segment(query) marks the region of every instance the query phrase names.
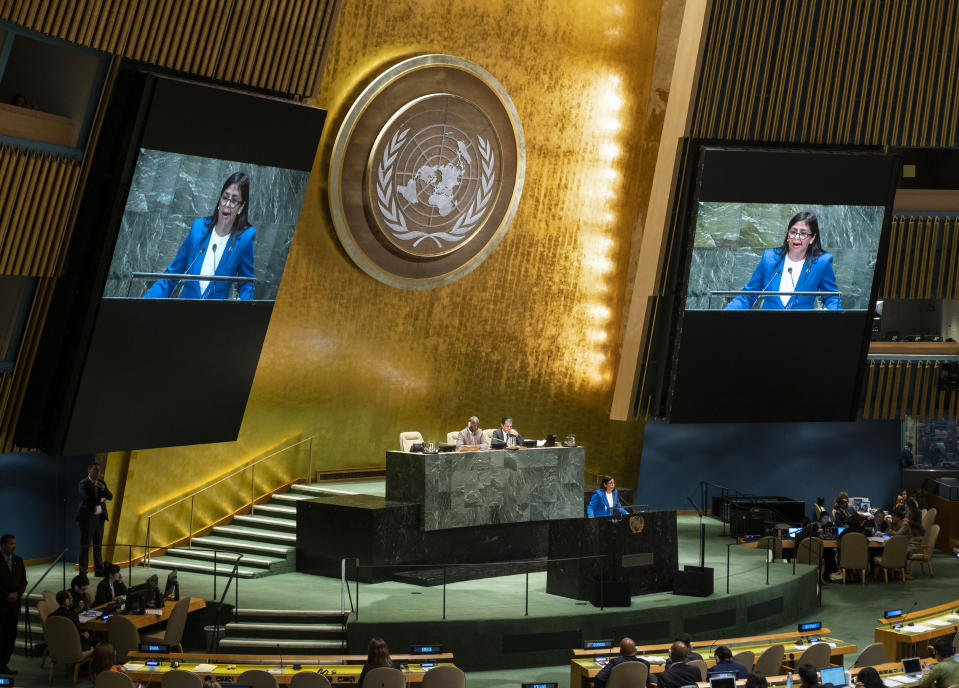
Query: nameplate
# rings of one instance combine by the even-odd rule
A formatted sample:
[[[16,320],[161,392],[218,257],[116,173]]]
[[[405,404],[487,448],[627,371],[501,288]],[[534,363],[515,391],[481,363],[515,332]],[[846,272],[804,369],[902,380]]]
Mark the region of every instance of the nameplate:
[[[621,566],[624,568],[647,566],[654,564],[654,553],[640,553],[623,555],[621,559]]]

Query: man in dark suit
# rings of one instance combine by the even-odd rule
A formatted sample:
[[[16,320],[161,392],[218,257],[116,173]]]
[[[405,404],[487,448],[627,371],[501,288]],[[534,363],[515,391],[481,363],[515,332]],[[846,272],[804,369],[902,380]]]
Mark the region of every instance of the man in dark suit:
[[[491,439],[506,443],[509,436],[513,436],[517,445],[521,445],[523,442],[523,438],[513,427],[512,417],[503,417],[501,424],[501,428],[494,430]]]
[[[16,548],[15,535],[5,533],[0,539],[0,597],[0,674],[14,675],[18,672],[11,669],[8,664],[16,641],[17,627],[22,597],[27,584],[23,560],[15,554]]]
[[[670,662],[668,668],[658,676],[656,683],[659,688],[679,688],[702,681],[701,670],[696,666],[687,664],[689,649],[687,645],[678,640],[670,647]]]
[[[75,516],[80,528],[80,543],[79,572],[86,572],[88,565],[88,554],[91,543],[93,547],[94,571],[96,576],[103,576],[103,565],[101,553],[101,547],[104,524],[108,519],[106,500],[112,500],[113,496],[100,476],[100,467],[94,462],[88,468],[88,475],[79,482],[78,491],[81,500]]]
[[[614,667],[625,662],[636,661],[644,663],[648,669],[649,665],[647,661],[636,656],[636,643],[630,638],[626,637],[621,640],[620,647],[620,656],[614,658],[609,661],[598,674],[594,680],[596,688],[604,688],[607,682]]]
[[[70,620],[75,626],[81,641],[81,647],[85,650],[92,646],[91,637],[90,632],[81,629],[78,613],[73,608],[74,602],[70,591],[64,590],[57,593],[56,597],[59,607],[50,614],[50,616],[61,616]]]

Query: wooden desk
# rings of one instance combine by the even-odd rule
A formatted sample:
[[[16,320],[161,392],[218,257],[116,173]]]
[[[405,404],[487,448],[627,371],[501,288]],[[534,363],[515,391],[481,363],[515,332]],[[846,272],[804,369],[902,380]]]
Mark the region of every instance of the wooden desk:
[[[138,630],[161,623],[169,619],[176,602],[171,600],[165,601],[162,613],[158,615],[149,613],[143,614],[124,614],[133,624]],[[93,620],[85,622],[81,624],[81,629],[98,632],[107,632],[107,622],[98,618]],[[204,608],[206,605],[204,598],[190,598],[188,611],[191,612]]]
[[[873,667],[879,672],[882,678],[886,678],[903,674],[902,668],[900,663],[884,663]],[[767,677],[769,686],[785,686],[787,678],[786,675],[775,676]],[[855,680],[859,672],[863,667],[848,669]],[[710,684],[707,682],[699,682],[696,684],[698,688],[709,688]],[[746,679],[738,679],[736,682],[737,686],[745,686]],[[914,686],[918,684],[918,681],[903,684],[904,687]],[[794,676],[794,685],[799,685],[798,678]],[[935,663],[935,660],[931,660],[930,663]]]
[[[783,633],[712,640],[698,640],[694,646],[694,651],[710,652],[720,645],[725,645],[735,654],[748,650],[754,652],[757,658],[769,645],[782,644],[785,650],[784,666],[792,666],[803,651],[796,644],[805,645],[805,640],[810,637],[818,637],[824,642],[834,643],[830,658],[830,664],[843,665],[845,655],[857,652],[857,646],[829,636],[829,628],[824,628],[814,634]],[[571,661],[570,688],[589,688],[591,681],[602,668],[595,660],[596,657],[612,657],[618,655],[618,647],[602,650],[573,650],[574,657]],[[665,664],[671,644],[637,646],[637,655],[650,659],[650,673],[661,673],[665,668]],[[715,659],[711,656],[703,656],[708,668],[715,664]]]
[[[356,685],[362,670],[362,664],[316,664],[306,665],[284,656],[282,669],[280,664],[249,663],[250,655],[245,655],[244,659],[247,663],[214,664],[215,669],[196,673],[202,678],[211,676],[223,683],[235,683],[237,677],[245,671],[252,669],[265,670],[272,674],[280,685],[289,685],[294,675],[303,671],[324,672],[332,685]],[[132,664],[145,663],[145,658],[137,658],[124,665],[125,673],[135,682],[141,682],[145,684],[159,684],[166,673],[172,670],[168,661],[161,660],[161,665],[154,667],[133,668]],[[422,684],[423,677],[429,669],[423,667],[421,663],[407,665],[403,672],[407,684]],[[183,671],[193,671],[201,663],[193,662],[182,662],[177,668]],[[450,661],[435,664],[454,666]],[[293,669],[293,663],[300,664],[300,669]],[[417,656],[417,661],[422,661],[423,656]]]
[[[272,655],[226,654],[199,652],[166,653],[144,652],[135,651],[128,653],[128,657],[137,661],[152,659],[167,661],[174,659],[183,662],[221,664],[231,664],[235,663],[280,665],[282,659],[283,665],[297,663],[303,665],[329,665],[364,664],[367,658],[367,654],[317,655]],[[421,663],[425,662],[444,663],[452,663],[454,658],[453,652],[411,655],[407,654],[392,654],[390,658],[401,663]]]
[[[877,542],[870,539],[867,539],[869,550],[884,549],[887,539],[881,542]],[[790,539],[781,540],[782,548],[784,552],[795,549],[796,545],[794,540]],[[828,549],[834,549],[838,548],[838,539],[825,539],[823,542],[824,547]],[[759,541],[757,539],[752,541],[740,541],[744,547],[756,549]]]
[[[938,637],[951,635],[959,630],[959,599],[954,601],[926,609],[915,611],[894,619],[886,620],[879,620],[880,626],[875,629],[874,638],[876,642],[882,642],[886,647],[885,661],[894,661],[916,656],[922,657],[931,655],[927,648]],[[927,630],[910,631],[911,625],[927,626]],[[898,629],[892,628],[897,624],[902,624],[904,628]]]

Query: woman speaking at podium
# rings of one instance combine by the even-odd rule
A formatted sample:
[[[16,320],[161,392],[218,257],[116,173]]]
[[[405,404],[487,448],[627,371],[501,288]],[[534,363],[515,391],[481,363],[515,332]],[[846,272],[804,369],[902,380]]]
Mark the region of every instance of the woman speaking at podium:
[[[617,514],[627,514],[627,510],[623,509],[619,501],[618,491],[615,487],[615,481],[612,476],[606,475],[601,478],[601,488],[595,490],[587,507],[587,516],[591,518],[596,517],[608,517]]]
[[[254,240],[255,230],[248,221],[249,178],[245,173],[235,172],[223,184],[216,208],[210,216],[196,219],[173,260],[163,272],[177,274],[195,274],[200,279],[185,281],[179,297],[187,299],[226,299],[230,297],[231,281],[202,280],[202,277],[211,275],[253,277]],[[166,298],[172,293],[179,281],[175,279],[158,279],[147,291],[143,298]],[[242,282],[237,284],[236,292],[239,299],[248,300],[253,297],[253,282]]]
[[[765,250],[758,264],[743,291],[758,292],[769,290],[776,292],[838,292],[833,266],[832,255],[823,249],[816,215],[803,210],[789,220],[785,237],[780,247]],[[762,310],[808,310],[814,308],[816,296],[794,296],[787,293],[780,295],[763,296]],[[754,294],[741,294],[730,301],[726,310],[745,310],[750,308],[758,297]],[[821,297],[825,308],[831,310],[841,310],[840,296],[834,295]]]

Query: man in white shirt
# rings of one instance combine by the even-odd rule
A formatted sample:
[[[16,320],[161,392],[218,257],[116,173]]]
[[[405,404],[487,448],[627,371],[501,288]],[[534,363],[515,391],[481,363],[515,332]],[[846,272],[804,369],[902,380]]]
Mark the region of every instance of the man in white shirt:
[[[465,446],[478,446],[482,449],[488,449],[488,444],[482,431],[478,417],[471,416],[468,422],[468,426],[459,432],[456,443],[457,448]]]

